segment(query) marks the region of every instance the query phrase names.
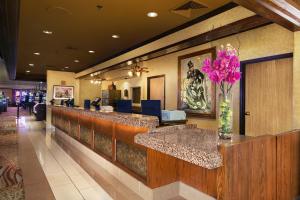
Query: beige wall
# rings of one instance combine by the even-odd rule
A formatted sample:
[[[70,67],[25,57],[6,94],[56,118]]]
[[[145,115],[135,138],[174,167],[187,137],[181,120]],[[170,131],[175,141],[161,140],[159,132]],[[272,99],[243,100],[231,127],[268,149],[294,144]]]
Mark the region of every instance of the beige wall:
[[[140,78],[136,78],[128,80],[123,80],[115,82],[117,89],[122,89],[122,94],[124,89],[130,89],[131,87],[140,86],[142,87],[142,99],[147,99],[147,77],[164,74],[166,75],[166,109],[177,109],[177,83],[178,79],[177,70],[178,56],[205,49],[214,46],[218,46],[229,43],[236,47],[240,46],[240,58],[242,61],[262,57],[293,52],[294,44],[294,37],[293,33],[277,25],[273,24],[256,29],[233,36],[229,37],[210,43],[202,45],[185,50],[165,56],[144,62],[143,65],[149,68],[150,72],[144,75]],[[234,94],[233,98],[234,110],[234,128],[235,132],[239,132],[239,83],[233,89]],[[189,123],[196,123],[200,127],[213,129],[217,129],[217,121],[215,120],[194,118],[189,118]],[[120,71],[112,73],[120,75]],[[132,97],[130,93],[128,97]]]
[[[57,71],[48,70],[47,73],[47,104],[53,97],[53,86],[56,85],[61,85],[61,82],[64,81],[66,82],[66,86],[74,86],[74,95],[75,105],[78,105],[79,101],[79,80],[77,79],[75,79],[75,73],[71,72],[67,72]]]
[[[300,31],[294,33],[294,55],[293,74],[293,127],[299,129],[300,127]]]
[[[101,87],[102,86],[98,85],[91,84],[89,80],[80,80],[79,98],[79,104],[82,108],[83,107],[85,98],[86,99],[90,99],[91,101],[95,99],[96,97],[100,97],[101,95]]]
[[[139,48],[133,50],[127,53],[121,55],[115,58],[99,64],[95,66],[76,74],[76,77],[80,77],[85,75],[96,71],[116,64],[125,61],[152,51],[178,42],[206,32],[211,30],[215,28],[221,27],[247,17],[255,15],[256,14],[240,6],[236,7],[199,23],[193,25],[177,32],[150,43]]]

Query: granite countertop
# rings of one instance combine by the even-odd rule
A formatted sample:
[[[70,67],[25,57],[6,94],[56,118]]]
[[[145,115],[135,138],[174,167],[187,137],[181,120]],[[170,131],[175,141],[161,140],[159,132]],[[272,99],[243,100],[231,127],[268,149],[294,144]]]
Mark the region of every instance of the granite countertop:
[[[110,120],[118,123],[130,126],[146,127],[150,130],[152,130],[159,126],[159,121],[157,117],[138,114],[125,113],[115,112],[107,112],[97,111],[93,109],[89,110],[86,110],[80,107],[75,107],[55,106],[48,105],[49,108],[57,108],[67,110],[73,112],[79,112],[81,116],[82,115],[100,118],[102,118],[106,120]]]
[[[159,128],[149,132],[150,133],[139,134],[135,136],[135,141],[136,143],[158,151],[175,157],[208,169],[213,169],[222,166],[222,156],[218,150],[218,145],[231,145],[238,142],[243,141],[243,137],[238,136],[236,137],[234,136],[232,140],[219,140],[218,135],[216,131],[196,128],[196,125],[177,125],[179,126],[174,126]]]

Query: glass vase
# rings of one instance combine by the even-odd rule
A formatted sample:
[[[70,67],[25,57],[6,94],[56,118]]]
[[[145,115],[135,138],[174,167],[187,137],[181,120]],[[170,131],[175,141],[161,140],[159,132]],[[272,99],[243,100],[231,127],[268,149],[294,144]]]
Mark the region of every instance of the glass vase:
[[[232,98],[232,94],[230,93],[226,94],[222,94],[222,92],[219,96],[219,105],[218,109],[219,117],[218,123],[219,125],[218,130],[219,138],[222,139],[231,139],[233,123]]]

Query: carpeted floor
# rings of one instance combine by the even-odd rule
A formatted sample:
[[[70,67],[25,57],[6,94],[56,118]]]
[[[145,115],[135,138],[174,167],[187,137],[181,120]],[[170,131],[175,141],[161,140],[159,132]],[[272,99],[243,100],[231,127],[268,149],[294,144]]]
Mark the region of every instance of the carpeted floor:
[[[0,129],[0,200],[24,200],[25,198],[23,185],[22,172],[19,166],[18,159],[18,137],[16,125],[16,120],[14,116],[3,117],[1,114]]]

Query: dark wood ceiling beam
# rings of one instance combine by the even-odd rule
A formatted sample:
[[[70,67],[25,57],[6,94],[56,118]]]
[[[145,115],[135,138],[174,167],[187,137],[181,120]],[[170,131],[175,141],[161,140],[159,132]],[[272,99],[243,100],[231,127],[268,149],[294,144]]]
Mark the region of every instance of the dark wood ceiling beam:
[[[288,3],[299,10],[300,10],[300,0],[286,0],[287,4]]]
[[[271,21],[265,18],[258,15],[256,15],[232,23],[222,27],[220,27],[210,31],[188,39],[179,42],[165,47],[148,53],[137,57],[133,59],[129,59],[134,63],[138,62],[145,61],[163,56],[183,50],[189,48],[203,44],[236,34],[237,34],[273,23]],[[105,72],[122,68],[127,66],[127,61],[120,63],[98,71]]]
[[[258,14],[259,15],[264,17],[292,31],[296,31],[300,30],[300,20],[298,12],[300,7],[300,5],[299,0],[288,0],[284,1],[272,0],[273,1],[267,0],[256,0],[258,1],[250,0],[234,0],[234,2]]]

